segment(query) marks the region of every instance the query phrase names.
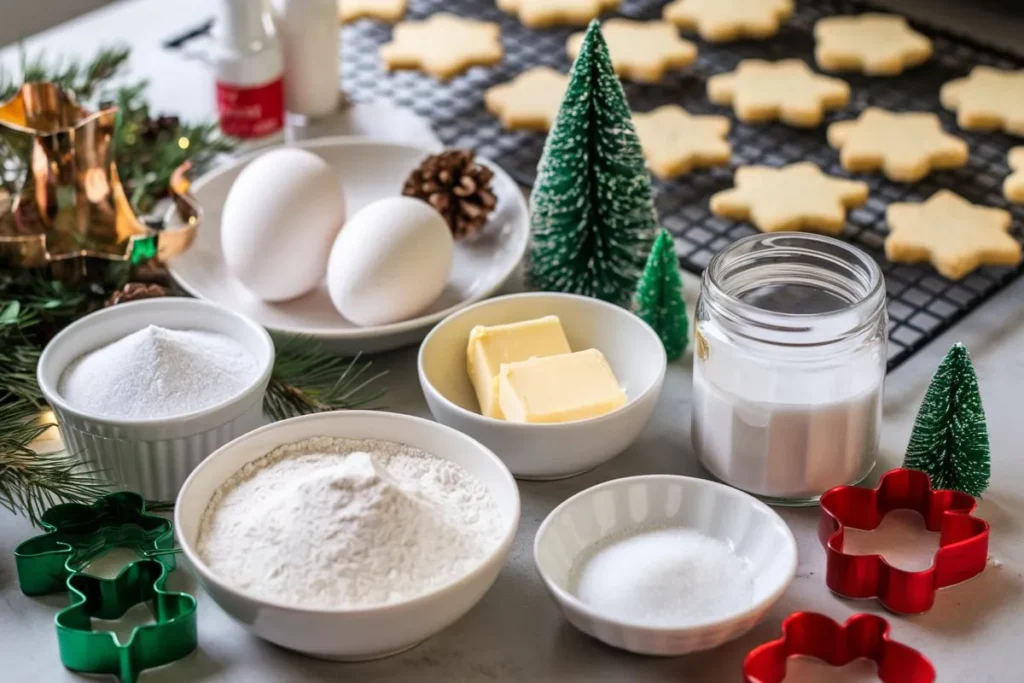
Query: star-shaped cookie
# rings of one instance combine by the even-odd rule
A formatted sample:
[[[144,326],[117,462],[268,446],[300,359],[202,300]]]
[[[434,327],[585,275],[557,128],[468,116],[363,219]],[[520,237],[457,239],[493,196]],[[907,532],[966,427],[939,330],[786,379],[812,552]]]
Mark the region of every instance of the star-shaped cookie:
[[[962,128],[972,130],[1003,130],[1008,133],[1024,136],[1024,70],[1013,71],[984,66],[975,66],[968,77],[956,79],[943,85],[940,91],[940,99],[944,107],[957,112],[957,123]]]
[[[545,28],[558,25],[585,25],[606,11],[617,9],[621,0],[498,0],[497,4],[500,9],[508,13],[517,15],[521,23],[530,28]]]
[[[692,115],[678,105],[665,105],[647,113],[633,113],[633,121],[649,168],[654,175],[665,180],[684,174],[697,167],[721,166],[728,163],[731,152],[730,144],[724,139],[730,128],[729,118],[721,116],[706,116]]]
[[[485,108],[500,119],[504,128],[511,130],[530,130],[543,132],[549,130],[557,117],[570,77],[548,66],[537,66],[522,73],[511,81],[491,87],[484,94]]]
[[[437,13],[422,21],[408,21],[397,24],[393,30],[392,41],[381,46],[380,53],[388,70],[403,69],[418,69],[443,80],[447,80],[474,66],[484,66],[496,64],[503,58],[500,27],[495,23],[463,18],[449,13]]]
[[[827,132],[828,143],[834,148],[839,149],[842,166],[851,172],[867,172],[881,169],[890,180],[901,182],[915,182],[923,178],[934,169],[948,169],[963,167],[968,159],[969,150],[965,141],[944,131],[937,114],[922,112],[893,112],[870,106],[857,119],[836,122],[830,125]]]
[[[847,106],[850,98],[850,87],[845,81],[813,72],[806,63],[798,59],[787,59],[774,62],[757,59],[741,60],[735,71],[712,76],[707,82],[708,97],[714,104],[732,105],[738,118],[745,122],[763,122],[777,120],[796,127],[815,127],[823,121],[825,111]]]
[[[1008,164],[1012,172],[1004,181],[1004,194],[1007,200],[1016,203],[1024,203],[1024,146],[1019,146],[1011,149],[1008,155]]]
[[[941,275],[953,280],[958,280],[983,265],[1014,266],[1021,262],[1021,244],[1007,233],[1012,223],[1010,213],[1002,209],[975,205],[953,192],[945,189],[937,192],[923,203],[893,203],[888,206],[886,216],[890,232],[885,242],[886,257],[891,261],[912,263],[930,261]]]
[[[407,9],[407,0],[338,0],[338,18],[343,23],[349,23],[359,19],[366,18],[389,22],[397,22],[404,16]]]
[[[696,30],[702,39],[712,42],[725,42],[743,39],[764,39],[777,34],[782,22],[794,13],[794,0],[674,0],[663,9],[663,18],[688,31]]]
[[[697,49],[694,44],[679,37],[678,29],[670,23],[663,21],[638,21],[616,18],[602,23],[601,30],[607,44],[614,69],[620,77],[642,82],[655,83],[661,80],[669,69],[687,66],[697,58]],[[567,42],[567,52],[572,60],[577,57],[585,32],[579,32],[571,35]]]
[[[717,193],[711,197],[710,206],[714,214],[738,220],[749,220],[763,232],[808,230],[835,235],[841,233],[845,224],[847,209],[861,205],[867,201],[869,189],[865,182],[827,176],[813,162],[799,162],[780,168],[761,166],[744,166],[736,170],[734,188]]]
[[[820,68],[831,71],[859,71],[870,76],[887,76],[901,74],[904,69],[922,64],[931,57],[933,48],[930,39],[909,27],[905,18],[897,15],[878,13],[866,13],[861,15],[828,17],[817,21],[814,31],[816,42],[815,57]]]

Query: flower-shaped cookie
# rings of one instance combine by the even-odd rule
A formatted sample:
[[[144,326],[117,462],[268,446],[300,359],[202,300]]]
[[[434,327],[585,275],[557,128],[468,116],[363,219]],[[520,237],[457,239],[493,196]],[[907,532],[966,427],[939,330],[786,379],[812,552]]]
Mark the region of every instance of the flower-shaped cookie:
[[[584,25],[597,18],[604,12],[617,9],[622,0],[497,0],[498,7],[505,12],[516,15],[525,26],[533,28],[544,28],[559,25]]]
[[[642,82],[655,83],[661,80],[669,69],[687,66],[697,58],[697,49],[694,44],[679,37],[678,30],[674,25],[664,21],[651,21],[647,22],[616,18],[604,22],[600,28],[607,44],[614,69],[620,77]],[[579,31],[568,38],[567,51],[571,59],[577,58],[585,33]]]
[[[340,0],[338,7],[338,17],[343,24],[366,18],[389,22],[399,21],[405,15],[408,0]]]
[[[142,556],[155,555],[172,548],[174,543],[170,520],[146,512],[144,499],[137,494],[129,492],[116,492],[102,497],[90,505],[70,503],[55,506],[47,510],[41,517],[41,525],[47,532],[24,541],[15,548],[15,557],[21,590],[27,595],[42,595],[62,591],[69,575],[112,547],[126,547],[134,549]]]
[[[1008,155],[1008,164],[1012,172],[1005,180],[1003,186],[1005,198],[1010,201],[1016,203],[1024,203],[1024,146],[1019,146],[1011,149]]]
[[[712,42],[725,42],[743,39],[764,39],[777,34],[782,22],[794,13],[794,0],[675,0],[664,7],[663,18],[674,23],[684,30],[696,30],[702,39]]]
[[[937,115],[926,112],[893,112],[870,106],[857,119],[836,122],[830,125],[827,132],[828,143],[834,148],[839,149],[842,166],[850,172],[867,172],[881,169],[890,180],[901,182],[915,182],[923,178],[934,169],[947,169],[963,167],[968,161],[969,150],[965,141],[944,131]]]
[[[814,34],[817,42],[815,53],[817,64],[823,69],[831,71],[859,71],[870,76],[898,75],[906,68],[916,66],[928,60],[932,54],[932,43],[927,37],[912,29],[902,16],[878,13],[866,13],[861,15],[828,17],[820,20],[815,25]]]
[[[633,113],[633,120],[649,169],[658,177],[666,180],[687,173],[694,168],[724,165],[728,163],[731,152],[730,144],[724,139],[730,128],[729,118],[721,116],[705,116],[691,115],[678,105],[665,105],[647,113]]]
[[[876,663],[880,680],[884,683],[934,683],[937,674],[929,660],[916,650],[890,639],[890,625],[881,617],[869,614],[854,614],[842,625],[824,615],[810,612],[798,612],[791,615],[782,623],[782,638],[764,644],[751,651],[744,660],[743,670],[745,683],[784,683],[788,658],[797,656],[812,657],[839,668],[859,658],[866,658]]]
[[[738,168],[735,175],[735,188],[720,192],[712,196],[710,206],[713,214],[739,220],[749,220],[763,232],[811,230],[837,235],[844,228],[847,208],[858,206],[867,201],[869,189],[866,183],[826,175],[813,162],[798,162],[782,168],[763,166],[746,166]]]
[[[940,91],[940,99],[944,107],[957,112],[957,123],[962,128],[972,130],[1001,130],[1016,135],[1024,136],[1024,70],[1011,71],[985,66],[975,66],[968,77],[956,79],[943,85]]]
[[[757,59],[741,60],[735,71],[716,75],[708,79],[707,88],[709,99],[715,104],[732,105],[738,118],[745,122],[765,122],[777,119],[789,125],[801,127],[814,127],[822,122],[825,111],[845,107],[850,98],[850,86],[843,80],[814,73],[805,62],[797,59],[789,59],[773,62]]]
[[[474,66],[487,66],[499,63],[503,57],[500,27],[495,23],[463,18],[449,13],[437,13],[422,21],[409,21],[398,24],[394,27],[392,41],[381,46],[380,53],[388,70],[403,69],[419,69],[442,80],[447,80]]]
[[[892,261],[912,263],[930,261],[941,274],[952,280],[958,280],[982,265],[1014,266],[1021,262],[1021,244],[1008,234],[1012,220],[1010,212],[999,208],[975,205],[953,192],[943,188],[922,203],[892,203],[887,207],[886,218],[890,232],[885,241],[886,256]]]
[[[509,130],[523,130],[548,131],[557,117],[570,77],[548,66],[537,66],[523,72],[511,81],[491,87],[484,94],[485,106],[490,113],[500,118],[503,126]]]
[[[933,605],[937,590],[969,579],[983,571],[987,562],[989,526],[985,521],[972,516],[976,503],[970,495],[954,491],[932,490],[927,473],[907,469],[895,469],[883,475],[876,489],[842,485],[829,491],[821,497],[818,536],[826,551],[826,583],[833,592],[848,598],[878,598],[887,609],[897,613],[914,614],[926,611]],[[929,531],[940,533],[939,548],[930,567],[922,571],[908,571],[891,566],[881,555],[848,555],[843,552],[845,527],[867,530],[877,529],[886,514],[897,509],[915,510],[921,514]]]

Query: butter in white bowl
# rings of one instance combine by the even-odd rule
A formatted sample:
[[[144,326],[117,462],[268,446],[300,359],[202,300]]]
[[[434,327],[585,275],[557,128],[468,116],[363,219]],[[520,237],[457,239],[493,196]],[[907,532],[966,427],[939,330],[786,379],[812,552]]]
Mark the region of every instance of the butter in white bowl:
[[[558,316],[549,315],[541,318],[491,326],[478,325],[471,330],[467,348],[467,368],[479,403],[481,415],[498,419],[503,419],[498,397],[499,379],[502,364],[527,360],[531,358],[571,353],[570,347]]]
[[[467,347],[467,368],[483,416],[512,422],[542,424],[571,422],[601,416],[627,404],[626,395],[601,351],[593,348],[573,352],[559,318],[553,314],[538,318],[491,326],[476,326],[470,331]]]
[[[596,348],[577,352],[537,358],[502,365],[499,382],[499,402],[506,421],[525,423],[559,423],[587,419],[609,413],[625,405],[627,398],[603,354]]]

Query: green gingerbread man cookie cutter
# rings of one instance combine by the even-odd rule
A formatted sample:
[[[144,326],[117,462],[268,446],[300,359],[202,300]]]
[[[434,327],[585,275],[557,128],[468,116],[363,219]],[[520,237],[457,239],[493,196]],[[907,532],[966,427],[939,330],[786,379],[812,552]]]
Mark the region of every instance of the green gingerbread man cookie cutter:
[[[134,683],[142,670],[170,663],[190,654],[197,646],[196,601],[191,595],[165,590],[167,575],[175,569],[173,527],[167,519],[146,512],[144,499],[133,492],[117,492],[102,497],[91,505],[63,504],[48,509],[40,520],[46,532],[23,542],[14,549],[20,588],[26,595],[35,596],[68,590],[70,605],[59,612],[55,618],[60,656],[65,667],[78,672],[116,675],[124,683]],[[150,602],[155,622],[135,628],[126,642],[120,644],[113,633],[92,631],[92,619],[118,619],[133,605]],[[112,579],[97,578],[80,572],[92,560],[115,547],[130,548],[143,558],[128,564]]]

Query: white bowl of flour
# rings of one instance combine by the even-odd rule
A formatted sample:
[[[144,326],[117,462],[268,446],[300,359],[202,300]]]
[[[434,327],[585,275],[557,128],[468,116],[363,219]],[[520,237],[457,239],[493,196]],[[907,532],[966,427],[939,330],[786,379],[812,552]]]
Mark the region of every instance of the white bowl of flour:
[[[181,489],[174,514],[178,540],[195,576],[217,604],[255,635],[288,649],[325,659],[360,660],[386,656],[410,648],[456,621],[481,599],[499,574],[519,523],[519,497],[515,480],[497,456],[467,436],[436,423],[409,416],[372,411],[340,411],[290,419],[253,431],[218,450],[192,473]]]
[[[187,298],[169,297],[116,305],[96,312],[73,323],[52,339],[41,355],[37,375],[42,393],[54,411],[66,446],[103,472],[107,478],[152,500],[173,500],[183,482],[195,466],[223,444],[263,424],[262,403],[274,364],[275,350],[269,334],[254,321],[210,303]]]

